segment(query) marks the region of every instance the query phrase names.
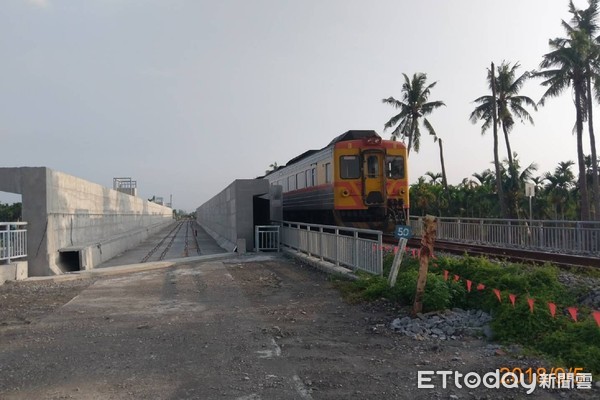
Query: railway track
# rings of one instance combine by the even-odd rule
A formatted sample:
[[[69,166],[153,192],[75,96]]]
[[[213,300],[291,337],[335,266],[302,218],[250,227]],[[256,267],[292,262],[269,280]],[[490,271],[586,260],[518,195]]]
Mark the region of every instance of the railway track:
[[[575,267],[600,268],[600,258],[574,255],[544,252],[513,248],[503,248],[473,244],[442,241],[435,241],[435,250],[442,251],[454,254],[467,254],[473,256],[482,256],[501,259],[514,262],[535,263],[543,263],[548,262],[561,267]],[[398,240],[390,235],[384,235],[383,242],[387,244],[397,244]],[[408,242],[408,247],[420,247],[420,238],[411,238]]]
[[[177,223],[141,260],[140,263],[163,260],[167,258],[173,258],[188,257],[191,252],[200,253],[200,249],[197,238],[194,232],[193,221],[189,220],[184,220]],[[185,229],[181,229],[185,226]]]

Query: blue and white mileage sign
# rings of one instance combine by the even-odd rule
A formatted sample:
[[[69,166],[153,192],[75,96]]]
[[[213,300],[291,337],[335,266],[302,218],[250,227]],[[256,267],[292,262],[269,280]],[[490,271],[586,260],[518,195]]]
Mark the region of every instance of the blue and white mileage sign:
[[[412,229],[410,226],[404,225],[396,225],[394,232],[394,236],[399,239],[404,238],[408,239],[412,237]]]

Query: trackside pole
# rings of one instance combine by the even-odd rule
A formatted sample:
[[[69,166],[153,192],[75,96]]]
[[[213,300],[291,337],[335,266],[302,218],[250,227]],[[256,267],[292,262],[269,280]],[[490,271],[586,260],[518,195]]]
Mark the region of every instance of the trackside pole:
[[[394,287],[397,279],[399,268],[401,264],[407,242],[407,238],[400,238],[398,244],[398,250],[395,254],[394,258],[388,279],[388,283],[390,287]]]
[[[421,241],[420,260],[420,265],[418,277],[414,304],[412,313],[413,317],[422,312],[422,302],[427,279],[428,265],[430,257],[433,255],[433,248],[437,231],[437,218],[428,214],[423,220],[423,232]]]

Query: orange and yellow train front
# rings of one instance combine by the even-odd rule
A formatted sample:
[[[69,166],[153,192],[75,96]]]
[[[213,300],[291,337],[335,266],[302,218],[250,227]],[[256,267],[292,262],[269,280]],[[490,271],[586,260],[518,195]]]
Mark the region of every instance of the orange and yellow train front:
[[[334,207],[336,219],[346,225],[391,231],[396,224],[405,224],[408,218],[409,202],[406,149],[404,144],[400,142],[383,140],[378,135],[365,138],[345,141],[336,143],[334,149]]]

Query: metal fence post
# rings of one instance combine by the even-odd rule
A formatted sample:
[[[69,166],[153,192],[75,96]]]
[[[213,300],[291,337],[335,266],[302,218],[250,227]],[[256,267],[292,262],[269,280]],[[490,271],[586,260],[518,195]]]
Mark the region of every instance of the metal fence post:
[[[319,249],[320,259],[322,262],[324,258],[323,253],[324,253],[323,248],[323,227],[319,227]]]
[[[10,224],[8,225],[7,226],[7,245],[6,245],[8,253],[7,254],[7,261],[9,265],[11,261],[12,246],[11,245],[12,240],[11,235],[11,228]]]
[[[382,237],[382,233],[378,233],[378,244],[377,259],[377,263],[379,271],[379,275],[383,276],[383,250]]]
[[[312,255],[310,249],[310,242],[311,242],[310,238],[310,234],[311,230],[310,229],[310,225],[307,225],[306,228],[306,252],[310,258]]]
[[[339,230],[337,227],[335,230],[335,237],[336,245],[334,246],[335,250],[335,265],[339,267]]]
[[[354,252],[353,259],[353,264],[354,270],[357,270],[358,268],[358,232],[355,231],[353,236],[354,238],[353,248]]]
[[[483,242],[484,230],[484,225],[483,220],[480,220],[479,229],[480,227],[479,237],[480,235],[480,242]]]

